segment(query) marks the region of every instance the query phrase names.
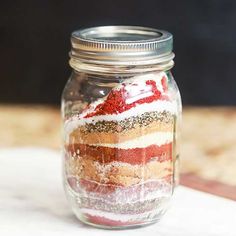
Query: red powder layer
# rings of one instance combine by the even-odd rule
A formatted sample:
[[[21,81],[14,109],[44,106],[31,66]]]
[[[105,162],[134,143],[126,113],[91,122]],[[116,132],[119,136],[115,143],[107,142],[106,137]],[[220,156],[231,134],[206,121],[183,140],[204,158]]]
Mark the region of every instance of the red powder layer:
[[[131,164],[135,165],[136,164],[145,164],[153,158],[156,158],[160,163],[167,160],[171,160],[172,154],[172,143],[168,143],[160,146],[156,145],[151,145],[145,148],[139,148],[125,149],[106,147],[98,146],[94,146],[83,144],[72,144],[67,147],[67,150],[72,153],[79,153],[79,156],[92,159],[101,163],[108,163],[114,161],[122,162]]]
[[[93,223],[94,224],[115,227],[115,226],[119,227],[120,226],[124,226],[140,224],[143,222],[139,221],[124,221],[112,220],[104,217],[89,215],[91,214],[85,214],[89,222]]]
[[[111,91],[105,101],[97,106],[94,111],[86,115],[85,118],[86,118],[99,115],[114,114],[121,113],[134,107],[138,104],[149,103],[150,103],[156,100],[166,100],[169,98],[166,96],[162,96],[161,92],[157,89],[156,82],[153,80],[147,80],[145,85],[151,86],[151,89],[152,95],[135,101],[132,103],[128,104],[126,103],[126,99],[131,98],[126,95],[130,93],[126,90],[125,84],[123,84],[123,87],[119,90],[111,90]],[[161,81],[161,83],[165,92],[167,91],[167,79],[164,75]],[[140,94],[144,93],[142,92],[144,91],[140,90]],[[134,88],[132,89],[135,89],[135,84],[133,84]]]

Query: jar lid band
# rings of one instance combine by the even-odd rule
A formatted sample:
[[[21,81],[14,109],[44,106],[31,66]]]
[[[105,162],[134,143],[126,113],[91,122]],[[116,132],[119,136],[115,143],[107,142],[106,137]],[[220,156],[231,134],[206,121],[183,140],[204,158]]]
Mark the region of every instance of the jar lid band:
[[[163,63],[170,61],[174,58],[174,54],[172,53],[173,45],[173,35],[166,31],[151,28],[135,26],[101,26],[75,31],[73,32],[71,37],[72,49],[69,56],[74,60],[78,60],[86,63],[86,61],[98,64],[117,65],[139,65]]]

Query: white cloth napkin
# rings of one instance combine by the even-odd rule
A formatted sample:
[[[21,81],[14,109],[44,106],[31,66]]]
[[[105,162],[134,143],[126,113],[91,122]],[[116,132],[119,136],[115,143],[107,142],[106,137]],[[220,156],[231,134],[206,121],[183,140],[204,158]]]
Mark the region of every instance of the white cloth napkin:
[[[47,149],[30,147],[28,148],[0,149],[0,236],[7,236],[20,235],[29,236],[59,235],[78,236],[110,235],[149,236],[211,236],[236,236],[236,202],[197,191],[181,186],[176,189],[170,209],[159,223],[146,227],[136,229],[119,231],[98,229],[83,225],[75,218],[68,205],[63,192],[61,168],[61,160],[59,152]]]

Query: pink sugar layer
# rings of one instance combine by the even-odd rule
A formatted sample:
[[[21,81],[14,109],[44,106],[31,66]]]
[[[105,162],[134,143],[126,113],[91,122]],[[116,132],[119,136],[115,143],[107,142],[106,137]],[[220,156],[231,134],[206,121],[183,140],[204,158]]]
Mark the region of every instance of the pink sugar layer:
[[[104,195],[108,196],[112,196],[116,197],[119,192],[119,194],[121,193],[128,196],[135,194],[137,195],[140,194],[144,194],[162,189],[164,188],[169,189],[172,185],[173,179],[173,175],[169,175],[165,177],[166,178],[155,180],[148,180],[144,182],[127,187],[110,184],[104,184],[89,180],[82,179],[78,179],[75,177],[71,177],[67,178],[67,181],[69,185],[73,190],[74,191],[80,193],[86,192],[86,194],[91,193],[95,193],[102,196]],[[115,199],[110,199],[113,200]]]
[[[136,185],[129,187],[116,189],[116,192],[107,193],[107,191],[103,191],[106,193],[96,192],[92,192],[88,191],[81,186],[74,182],[68,181],[70,189],[75,192],[74,193],[80,200],[80,208],[84,208],[96,210],[101,210],[106,212],[110,212],[122,214],[137,214],[156,209],[164,202],[170,198],[172,194],[172,188],[170,184],[166,182],[160,181],[150,181],[142,184]],[[106,188],[106,186],[102,185]]]
[[[89,214],[85,214],[87,219],[88,219],[89,222],[94,224],[107,226],[116,227],[122,226],[137,225],[142,224],[142,221],[135,221],[129,222],[131,221],[112,220],[111,219],[104,217],[98,216],[94,216]]]

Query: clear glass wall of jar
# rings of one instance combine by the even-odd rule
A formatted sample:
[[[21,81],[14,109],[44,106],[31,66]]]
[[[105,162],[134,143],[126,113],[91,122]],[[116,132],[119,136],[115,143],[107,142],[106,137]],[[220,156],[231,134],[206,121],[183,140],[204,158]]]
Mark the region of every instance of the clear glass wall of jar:
[[[173,66],[172,36],[169,32],[142,27],[120,26],[105,26],[76,31],[72,34],[72,46],[70,64],[73,69],[72,74],[65,87],[62,98],[62,113],[64,125],[64,144],[63,148],[64,158],[63,172],[66,195],[76,216],[85,223],[104,228],[125,228],[146,225],[158,221],[166,210],[173,193],[178,178],[177,161],[179,154],[179,124],[181,116],[181,101],[179,91],[170,70]]]

